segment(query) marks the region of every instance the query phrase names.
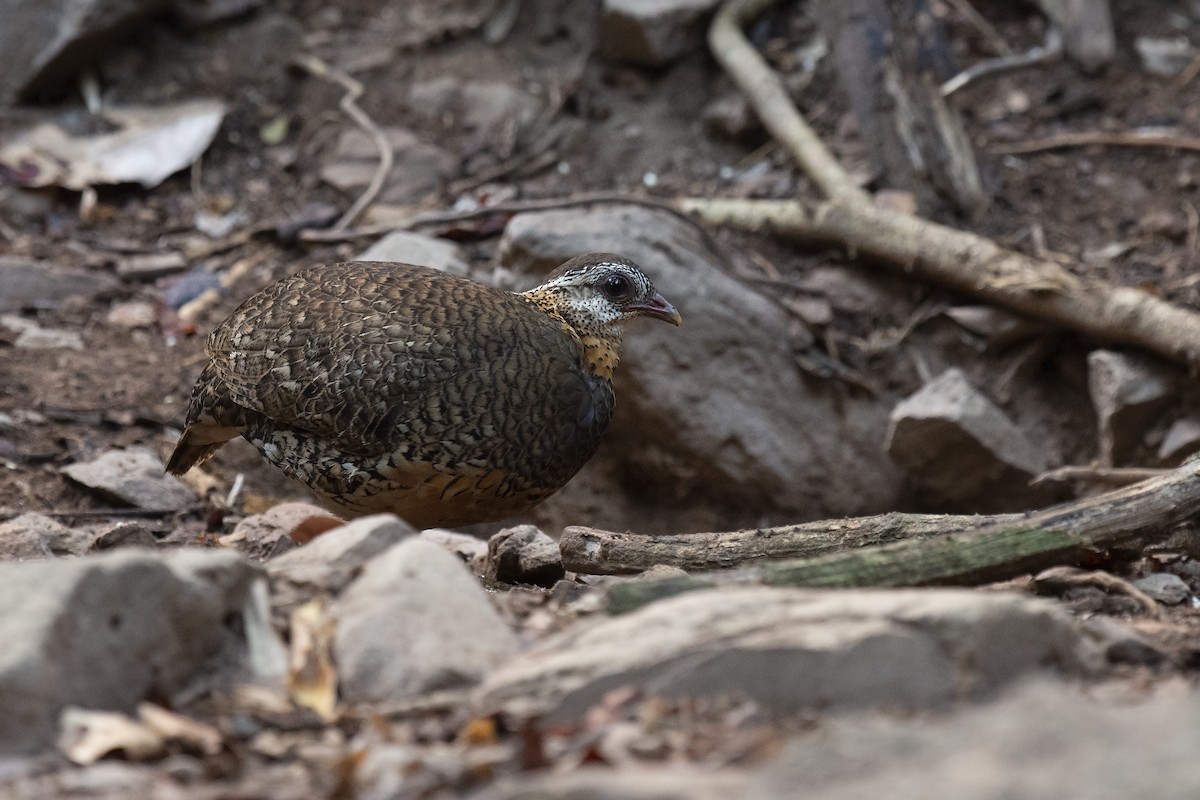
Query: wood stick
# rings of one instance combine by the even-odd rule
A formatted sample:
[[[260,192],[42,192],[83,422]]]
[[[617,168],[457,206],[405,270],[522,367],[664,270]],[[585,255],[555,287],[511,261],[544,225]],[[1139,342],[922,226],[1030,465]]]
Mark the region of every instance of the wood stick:
[[[608,591],[608,609],[616,614],[669,594],[731,582],[753,582],[778,586],[838,588],[949,585],[972,585],[1007,578],[1053,566],[1077,563],[1084,554],[1140,539],[1166,536],[1171,527],[1200,513],[1200,461],[1194,461],[1155,478],[1097,496],[1022,515],[1022,519],[928,538],[873,545],[817,557],[766,562],[761,565],[698,576],[679,576],[614,584]]]
[[[655,565],[671,565],[687,570],[725,569],[761,559],[808,557],[900,540],[921,539],[938,534],[1021,520],[1021,514],[952,516],[948,515],[890,513],[876,516],[812,522],[771,528],[748,529],[735,531],[664,535],[612,532],[580,526],[566,527],[559,541],[564,567],[570,571],[589,574],[628,574],[641,572]]]
[[[984,236],[880,209],[827,202],[683,198],[676,205],[710,224],[777,234],[809,242],[820,241],[842,244],[853,254],[864,256],[909,275],[922,278],[1026,315],[1048,321],[1106,341],[1139,346],[1194,369],[1200,367],[1200,316],[1141,290],[1075,276],[1054,261],[1034,258],[1000,246]]]

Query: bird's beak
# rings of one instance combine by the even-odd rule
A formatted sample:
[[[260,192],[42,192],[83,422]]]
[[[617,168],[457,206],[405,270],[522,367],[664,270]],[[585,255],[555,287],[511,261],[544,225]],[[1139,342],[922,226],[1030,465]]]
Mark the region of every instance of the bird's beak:
[[[656,292],[647,303],[627,306],[626,310],[663,320],[677,326],[682,325],[682,317],[675,307],[660,294]]]

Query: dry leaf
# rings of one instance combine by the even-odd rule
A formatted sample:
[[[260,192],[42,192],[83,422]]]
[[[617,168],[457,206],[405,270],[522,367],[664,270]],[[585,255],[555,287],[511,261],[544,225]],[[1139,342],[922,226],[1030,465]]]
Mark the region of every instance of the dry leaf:
[[[312,600],[294,610],[290,618],[290,632],[291,648],[289,659],[287,684],[289,697],[298,705],[312,709],[324,720],[330,721],[336,718],[337,678],[331,655],[334,623],[324,612],[322,604],[319,600]]]
[[[60,717],[60,734],[58,746],[71,761],[80,765],[87,765],[111,755],[120,754],[132,761],[143,761],[160,757],[165,751],[165,741],[163,737],[147,726],[123,714],[111,712],[89,710],[76,707],[66,707]]]
[[[192,164],[209,146],[224,116],[225,106],[214,100],[196,100],[166,106],[111,108],[102,112],[105,119],[118,127],[116,132],[76,137],[51,122],[36,126],[0,150],[0,165],[6,168],[12,181],[26,187],[58,186],[81,191],[93,186],[106,184],[137,183],[151,189],[174,173]]]
[[[178,742],[187,750],[210,756],[220,753],[223,747],[223,736],[216,727],[181,715],[154,704],[144,702],[138,705],[138,715],[144,725],[163,739]]]

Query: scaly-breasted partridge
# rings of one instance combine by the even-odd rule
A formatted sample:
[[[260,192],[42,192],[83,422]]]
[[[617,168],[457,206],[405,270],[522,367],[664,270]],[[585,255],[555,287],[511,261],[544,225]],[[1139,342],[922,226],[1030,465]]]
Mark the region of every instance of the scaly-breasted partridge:
[[[383,262],[351,262],[305,269],[251,296],[210,334],[207,345],[209,360],[192,393],[184,432],[166,468],[181,475],[238,434],[252,442],[267,460],[336,508],[356,514],[390,511],[421,528],[498,520],[530,508],[560,489],[595,453],[615,409],[611,378],[617,365],[623,324],[641,315],[681,324],[680,316],[636,264],[613,254],[590,254],[566,261],[533,290],[517,294],[423,267]]]

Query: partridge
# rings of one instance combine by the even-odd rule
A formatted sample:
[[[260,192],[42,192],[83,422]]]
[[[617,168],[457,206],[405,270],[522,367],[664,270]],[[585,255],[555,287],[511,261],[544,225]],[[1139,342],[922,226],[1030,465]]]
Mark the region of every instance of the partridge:
[[[560,489],[595,453],[614,411],[613,372],[618,362],[623,326],[636,317],[652,317],[680,325],[682,318],[635,263],[613,254],[589,254],[565,262],[534,289],[517,294],[420,266],[377,262],[350,262],[305,269],[264,289],[244,302],[209,335],[207,363],[192,392],[184,430],[166,470],[181,475],[239,434],[252,443],[268,461],[306,485],[330,506],[352,515],[391,511],[418,527],[451,526],[502,519],[532,507]]]

